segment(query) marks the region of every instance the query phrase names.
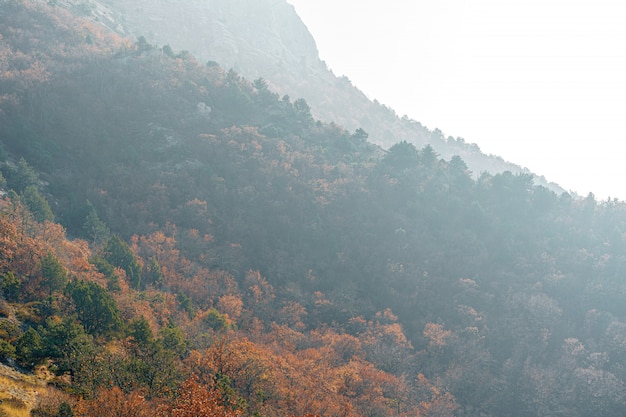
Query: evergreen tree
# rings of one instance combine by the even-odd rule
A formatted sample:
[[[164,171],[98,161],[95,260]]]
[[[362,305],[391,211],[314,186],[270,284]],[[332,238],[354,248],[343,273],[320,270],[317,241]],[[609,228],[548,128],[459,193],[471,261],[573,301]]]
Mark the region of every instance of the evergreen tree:
[[[87,213],[83,227],[83,233],[93,244],[100,245],[109,239],[110,235],[110,231],[105,222],[100,219],[94,206],[87,200]]]
[[[19,193],[23,191],[29,186],[36,186],[38,181],[38,175],[22,156],[17,163],[15,168],[9,167],[4,167],[3,173],[9,187]]]
[[[21,280],[11,270],[0,276],[0,287],[2,288],[4,295],[7,300],[15,302],[18,301],[21,285]]]
[[[74,417],[74,413],[70,405],[66,402],[62,402],[59,407],[57,413],[56,417]]]
[[[117,304],[110,294],[102,287],[94,282],[77,280],[70,282],[67,286],[67,291],[73,300],[75,305],[78,317],[84,327],[89,333],[103,335],[108,334],[119,329],[122,323]]]
[[[55,255],[49,252],[41,261],[41,269],[44,280],[44,284],[48,289],[51,296],[54,291],[64,288],[67,282],[67,272]]]
[[[54,215],[46,199],[40,193],[38,189],[35,185],[28,185],[23,191],[20,196],[20,198],[23,203],[31,212],[36,220],[41,223],[45,221],[54,221]]]
[[[16,350],[17,358],[24,364],[31,367],[40,363],[44,358],[44,344],[41,336],[34,328],[30,327],[16,342]]]
[[[124,270],[128,277],[131,287],[138,290],[141,288],[141,268],[135,256],[130,249],[130,247],[116,235],[112,235],[109,239],[104,251],[104,257],[111,265],[116,266]]]

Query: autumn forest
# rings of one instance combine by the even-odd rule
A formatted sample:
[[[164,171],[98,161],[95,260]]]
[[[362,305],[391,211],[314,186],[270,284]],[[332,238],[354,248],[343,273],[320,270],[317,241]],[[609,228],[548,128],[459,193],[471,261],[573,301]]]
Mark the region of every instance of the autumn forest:
[[[315,120],[305,98],[278,96],[263,79],[249,80],[215,62],[200,62],[188,52],[121,37],[95,23],[55,5],[31,0],[0,0],[0,362],[0,416],[243,416],[422,416],[441,417],[623,416],[626,401],[626,203],[557,193],[535,183],[531,174],[472,173],[459,155],[445,160],[430,146],[420,148],[403,140],[386,150],[370,143],[366,130],[347,131],[333,122]],[[32,401],[2,387],[8,370],[43,381]]]

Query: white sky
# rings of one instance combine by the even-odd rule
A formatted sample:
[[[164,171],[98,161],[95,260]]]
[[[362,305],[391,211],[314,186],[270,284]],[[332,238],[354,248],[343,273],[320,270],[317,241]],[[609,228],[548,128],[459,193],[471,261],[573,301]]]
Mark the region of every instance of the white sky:
[[[462,137],[479,145],[484,152],[499,155],[584,196],[591,190],[599,200],[614,197],[626,200],[626,72],[626,0],[613,0],[286,0],[293,5],[315,38],[322,58],[337,75],[345,75],[368,96],[429,127],[441,129],[445,136]]]

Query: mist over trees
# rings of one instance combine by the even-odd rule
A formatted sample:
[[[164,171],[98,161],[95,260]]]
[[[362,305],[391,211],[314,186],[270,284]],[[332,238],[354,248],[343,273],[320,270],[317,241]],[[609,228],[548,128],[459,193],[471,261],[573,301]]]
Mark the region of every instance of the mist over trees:
[[[403,140],[385,151],[368,142],[366,130],[347,131],[335,124],[314,120],[305,98],[280,97],[263,79],[248,80],[213,63],[198,62],[191,54],[139,41],[133,43],[59,8],[38,2],[18,0],[0,3],[0,131],[4,196],[0,201],[0,359],[30,373],[46,366],[49,387],[64,404],[42,401],[31,406],[41,415],[113,415],[123,412],[139,415],[298,416],[312,414],[332,416],[621,416],[625,407],[626,304],[625,263],[626,204],[615,200],[578,199],[534,185],[531,175],[509,173],[472,175],[462,157],[441,158],[430,145],[419,148]]]

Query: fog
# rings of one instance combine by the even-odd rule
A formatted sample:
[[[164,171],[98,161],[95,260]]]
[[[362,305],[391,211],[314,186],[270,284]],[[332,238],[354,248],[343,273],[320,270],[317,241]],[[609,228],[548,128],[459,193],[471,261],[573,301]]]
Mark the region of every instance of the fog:
[[[438,127],[446,135],[459,136],[478,144],[484,152],[496,154],[523,166],[582,195],[592,192],[599,198],[616,197],[626,200],[626,189],[621,180],[626,173],[620,154],[626,130],[623,116],[626,112],[626,53],[622,41],[626,36],[626,4],[616,1],[589,1],[567,2],[559,0],[519,2],[488,0],[473,2],[454,0],[413,2],[396,0],[386,2],[368,1],[321,1],[289,0],[315,37],[322,58],[337,75],[346,75],[368,95],[433,129]]]

